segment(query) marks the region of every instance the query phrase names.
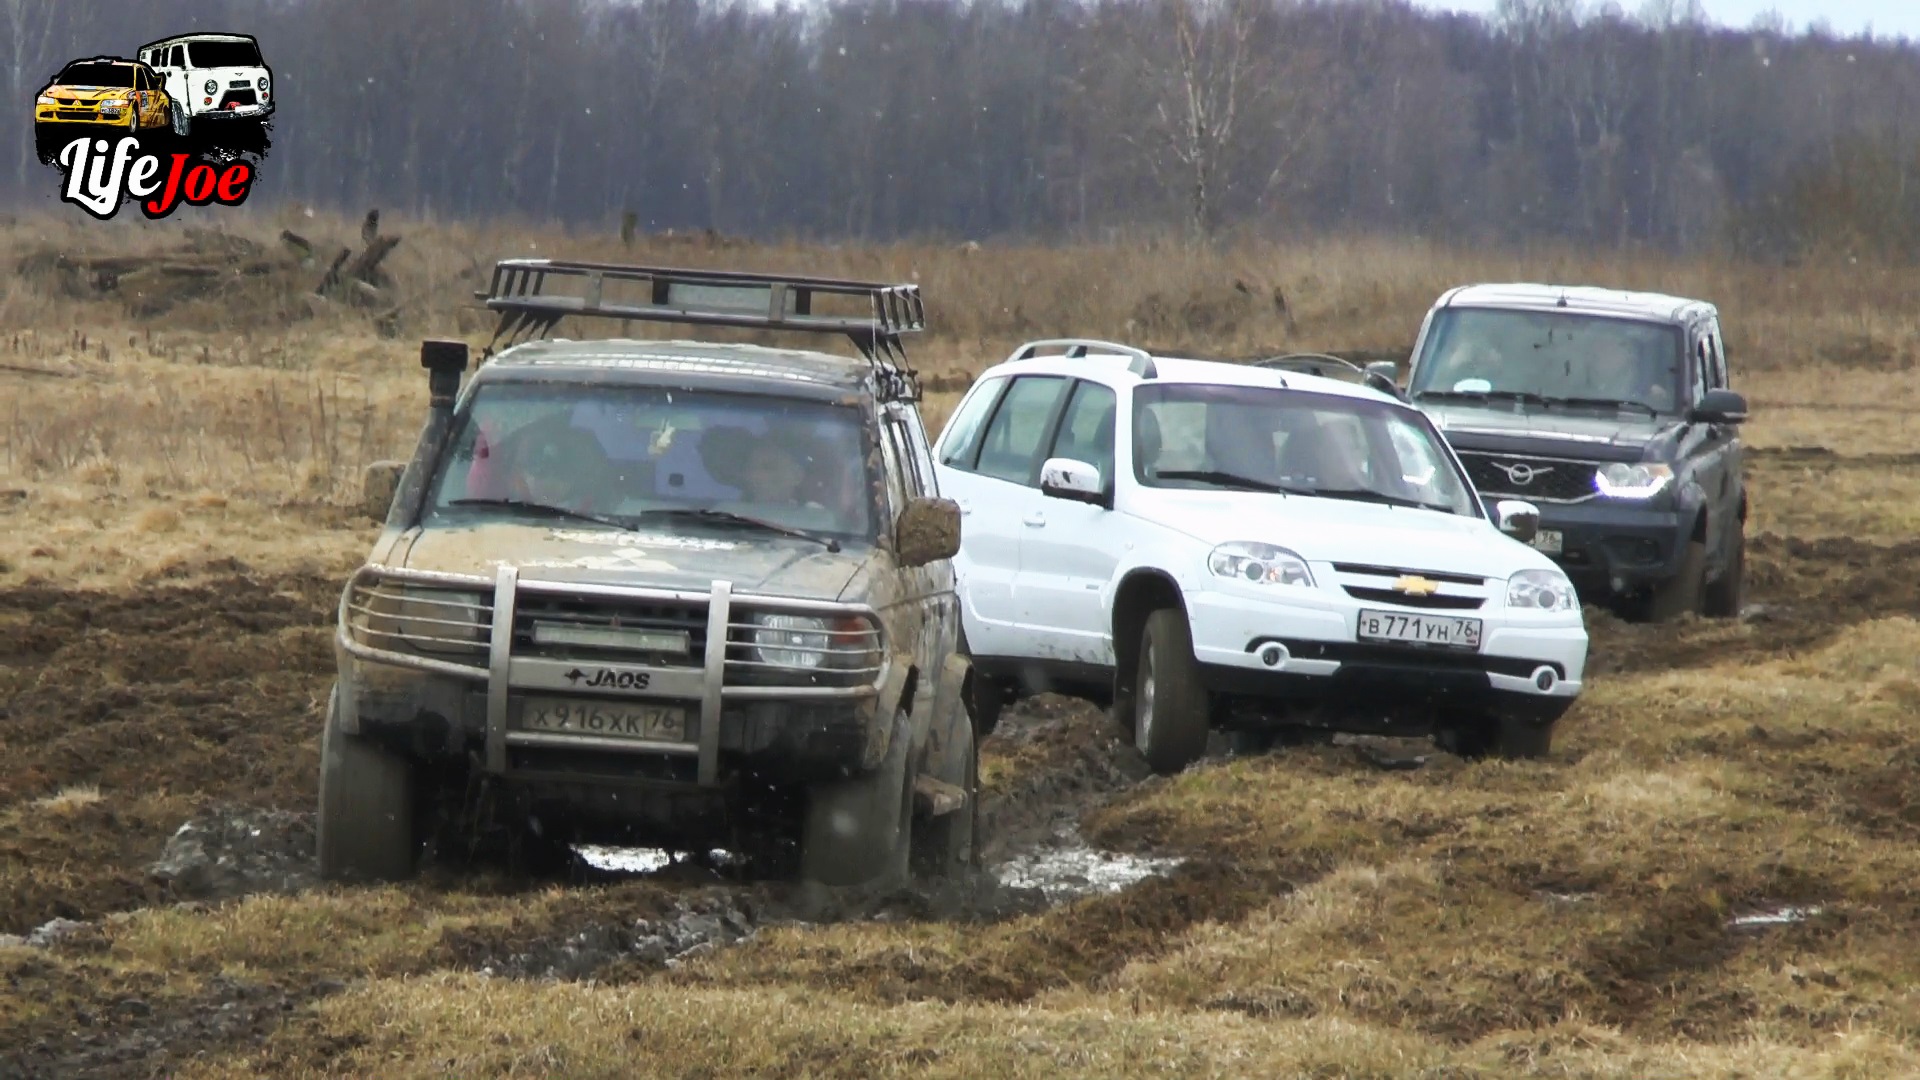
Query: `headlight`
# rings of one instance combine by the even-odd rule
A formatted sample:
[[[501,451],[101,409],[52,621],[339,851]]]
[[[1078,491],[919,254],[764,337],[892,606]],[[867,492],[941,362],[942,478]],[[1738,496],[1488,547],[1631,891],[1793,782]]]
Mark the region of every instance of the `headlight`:
[[[212,95],[216,93],[219,88],[217,81],[210,79],[203,85],[203,90],[206,95]]]
[[[747,626],[751,663],[764,667],[794,669],[815,672],[832,671],[857,681],[875,678],[882,667],[879,629],[868,617],[857,615],[824,617],[770,612],[753,614]]]
[[[54,105],[57,103],[52,95],[39,95],[35,102],[40,105]]]
[[[473,652],[474,646],[484,644],[490,631],[490,607],[485,596],[476,592],[407,585],[398,588],[400,599],[396,607],[394,633],[413,647],[425,652]]]
[[[269,83],[267,77],[263,76],[257,79],[256,88],[263,94],[267,91]]]
[[[763,614],[755,616],[751,638],[755,648],[756,659],[765,664],[782,667],[812,669],[823,665],[830,642],[826,620],[815,617],[784,614]]]
[[[1305,561],[1291,550],[1259,542],[1230,542],[1216,546],[1209,555],[1208,564],[1210,571],[1217,576],[1234,578],[1255,583],[1312,586],[1314,582]]]
[[[1569,579],[1556,571],[1536,569],[1518,571],[1509,578],[1506,606],[1517,609],[1553,611],[1568,611],[1577,608],[1577,597]]]
[[[1672,468],[1663,464],[1638,464],[1612,463],[1596,471],[1594,482],[1597,491],[1609,497],[1640,499],[1649,498],[1664,489],[1672,480]]]

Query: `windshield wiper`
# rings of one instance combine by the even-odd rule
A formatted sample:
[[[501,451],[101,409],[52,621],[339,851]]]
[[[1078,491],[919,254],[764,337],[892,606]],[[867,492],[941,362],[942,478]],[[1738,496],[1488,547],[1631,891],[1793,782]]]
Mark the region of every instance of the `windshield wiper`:
[[[1310,494],[1306,489],[1278,484],[1253,478],[1230,472],[1215,470],[1170,470],[1153,473],[1156,479],[1197,481],[1262,493],[1281,494]]]
[[[1350,488],[1316,488],[1309,493],[1315,496],[1329,498],[1376,502],[1392,506],[1433,510],[1450,514],[1456,513],[1454,509],[1446,505],[1390,495],[1368,489]]]
[[[1650,416],[1658,416],[1657,410],[1644,402],[1632,400],[1596,397],[1555,397],[1547,399],[1551,404],[1591,407],[1612,408],[1626,408],[1643,410]]]
[[[1411,395],[1417,400],[1435,398],[1485,400],[1490,392],[1484,391],[1471,391],[1436,389],[1427,389],[1415,392]]]
[[[546,503],[510,498],[461,498],[449,501],[448,506],[490,506],[520,509],[551,517],[558,517],[604,524],[632,532],[636,527],[630,523],[611,517]]]
[[[830,553],[839,553],[841,546],[838,540],[809,531],[748,515],[710,508],[678,507],[647,510],[638,515],[643,519],[658,517],[685,517],[713,523],[752,527],[819,543]]]

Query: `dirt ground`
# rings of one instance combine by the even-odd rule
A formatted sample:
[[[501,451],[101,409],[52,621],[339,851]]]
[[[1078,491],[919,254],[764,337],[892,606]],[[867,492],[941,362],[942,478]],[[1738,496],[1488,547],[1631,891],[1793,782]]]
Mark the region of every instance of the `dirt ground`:
[[[1795,367],[1768,350],[1826,330],[1818,301],[1764,315],[1778,341],[1752,329],[1749,596],[1742,618],[1632,626],[1590,609],[1591,678],[1546,762],[1464,762],[1420,740],[1338,740],[1237,759],[1219,750],[1178,777],[1156,779],[1095,708],[1054,695],[1021,704],[983,746],[983,874],[959,885],[832,897],[693,861],[621,870],[594,856],[559,878],[433,866],[404,888],[323,888],[312,873],[317,744],[338,591],[372,534],[348,512],[361,460],[406,452],[421,390],[406,346],[314,313],[276,335],[140,334],[121,323],[69,343],[62,328],[102,302],[63,294],[37,331],[0,340],[16,375],[0,488],[0,1077],[489,1075],[860,1076],[1920,1076],[1920,885],[1920,577],[1920,481],[1911,478],[1919,377],[1862,367]],[[994,325],[929,364],[931,427],[1011,329]],[[468,260],[439,255],[410,272],[465,287]],[[1406,271],[1394,295],[1418,296],[1451,265]],[[1887,316],[1871,323],[1877,348],[1920,332]],[[1345,310],[1338,281],[1326,281],[1325,310]]]

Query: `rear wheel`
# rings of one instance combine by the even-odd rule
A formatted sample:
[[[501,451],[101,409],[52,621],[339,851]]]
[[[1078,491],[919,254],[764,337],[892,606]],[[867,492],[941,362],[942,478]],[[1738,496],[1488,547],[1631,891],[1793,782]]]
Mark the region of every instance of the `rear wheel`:
[[[1704,611],[1707,616],[1717,618],[1733,618],[1739,616],[1744,606],[1744,521],[1736,524],[1728,566],[1720,578],[1707,585],[1704,592]]]
[[[1645,620],[1652,622],[1667,622],[1689,613],[1699,614],[1702,607],[1705,585],[1706,563],[1706,548],[1703,540],[1695,539],[1686,544],[1678,571],[1673,578],[1656,587],[1645,605]]]
[[[896,716],[886,755],[876,770],[853,778],[816,784],[809,790],[801,840],[801,875],[805,880],[831,886],[902,884],[908,877],[911,842],[912,779],[908,761],[911,737],[905,713]]]
[[[338,683],[331,693],[323,737],[317,832],[319,867],[322,878],[331,881],[398,881],[414,876],[417,846],[412,767],[410,761],[376,744],[341,730]]]
[[[172,131],[176,136],[185,137],[191,132],[191,118],[184,105],[177,101],[172,103],[171,108]]]
[[[1177,608],[1167,608],[1154,611],[1145,621],[1139,651],[1135,697],[1133,704],[1135,744],[1155,772],[1164,775],[1179,772],[1204,754],[1209,730],[1209,698],[1200,678],[1185,614]]]

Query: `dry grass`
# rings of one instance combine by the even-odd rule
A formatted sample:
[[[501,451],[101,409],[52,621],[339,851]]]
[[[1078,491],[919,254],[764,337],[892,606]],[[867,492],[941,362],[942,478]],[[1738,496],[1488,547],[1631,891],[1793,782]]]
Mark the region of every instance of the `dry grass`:
[[[916,921],[779,928],[669,970],[619,969],[600,984],[486,978],[472,971],[476,942],[559,941],[582,926],[629,924],[665,902],[653,885],[492,894],[426,885],[249,898],[208,911],[153,909],[108,921],[63,951],[0,950],[0,1042],[48,1037],[136,995],[161,1017],[194,1015],[225,980],[293,995],[287,1015],[209,1040],[182,1075],[733,1075],[1888,1076],[1920,1074],[1920,966],[1907,944],[1920,932],[1920,741],[1910,721],[1920,701],[1920,623],[1871,597],[1899,571],[1885,556],[1830,564],[1817,552],[1763,558],[1757,588],[1782,621],[1648,629],[1596,623],[1596,675],[1550,762],[1465,764],[1442,756],[1416,772],[1382,772],[1341,748],[1288,750],[1143,783],[1083,824],[1097,841],[1189,857],[1166,879],[988,926]],[[1546,253],[1455,252],[1366,240],[1200,255],[1170,246],[1096,250],[726,247],[657,238],[630,253],[605,240],[388,222],[407,238],[393,262],[408,298],[404,335],[385,339],[352,313],[326,310],[268,334],[204,303],[163,325],[11,280],[0,296],[2,364],[78,373],[82,379],[0,373],[1,491],[0,588],[35,580],[121,591],[134,584],[283,572],[339,577],[361,556],[372,529],[349,513],[363,461],[408,450],[425,396],[410,337],[486,334],[461,299],[488,258],[530,252],[919,279],[934,329],[913,355],[937,380],[926,411],[935,430],[971,374],[1028,335],[1097,334],[1232,354],[1284,348],[1405,347],[1433,295],[1462,279],[1565,278],[1704,295],[1722,306],[1740,385],[1754,401],[1754,532],[1888,546],[1915,535],[1910,410],[1920,406],[1920,320],[1910,305],[1920,272],[1809,266],[1793,270]],[[165,832],[242,762],[286,741],[228,723],[153,752],[194,778],[149,788],[112,746],[138,737],[114,690],[157,676],[117,666],[101,673],[99,742],[64,744],[0,790],[0,827],[16,846],[0,886],[37,900],[104,886],[57,856],[64,829]],[[133,664],[207,667],[263,710],[311,711],[312,687],[272,685],[247,659],[183,637],[166,657],[119,638]],[[271,625],[245,641],[273,670],[324,685],[325,630]],[[257,768],[265,804],[311,805],[309,742]],[[982,775],[1009,791],[1070,747],[990,744]],[[0,229],[0,250],[96,243],[105,232],[32,220]],[[236,227],[266,243],[283,223],[316,237],[353,234],[348,222],[254,217]],[[1742,928],[1729,920],[1788,904],[1821,909],[1802,922]],[[120,229],[124,244],[173,244],[178,230],[165,223]],[[40,633],[43,616],[22,604],[0,635]],[[0,688],[26,695],[30,669],[0,670]]]

